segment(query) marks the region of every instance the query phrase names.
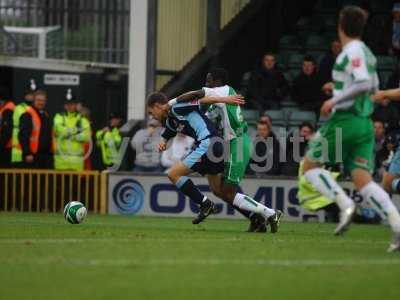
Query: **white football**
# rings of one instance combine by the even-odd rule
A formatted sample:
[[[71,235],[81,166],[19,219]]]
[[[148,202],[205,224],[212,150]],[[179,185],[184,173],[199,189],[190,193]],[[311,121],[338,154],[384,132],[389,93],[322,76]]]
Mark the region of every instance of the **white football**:
[[[72,224],[79,224],[83,222],[87,214],[87,210],[85,206],[80,202],[76,201],[71,201],[65,206],[64,211],[64,216],[65,220]]]

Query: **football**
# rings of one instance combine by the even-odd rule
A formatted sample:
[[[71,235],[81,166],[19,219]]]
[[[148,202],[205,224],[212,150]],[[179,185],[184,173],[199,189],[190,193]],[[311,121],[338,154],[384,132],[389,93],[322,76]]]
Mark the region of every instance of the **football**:
[[[85,206],[80,202],[76,201],[72,201],[67,204],[64,209],[64,216],[65,220],[72,224],[79,224],[83,222],[87,214],[87,210]]]

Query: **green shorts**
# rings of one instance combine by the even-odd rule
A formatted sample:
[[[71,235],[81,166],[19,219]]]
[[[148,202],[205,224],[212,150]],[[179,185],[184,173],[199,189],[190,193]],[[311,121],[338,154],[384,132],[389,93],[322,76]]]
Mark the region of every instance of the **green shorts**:
[[[309,148],[306,154],[307,158],[314,162],[331,165],[343,162],[345,170],[351,172],[355,169],[361,168],[371,172],[373,168],[374,134],[373,124],[370,118],[357,116],[351,112],[340,111],[335,113],[333,117],[322,126],[309,143]]]
[[[247,133],[239,137],[235,138],[230,141],[230,151],[229,160],[225,162],[224,171],[224,182],[230,184],[234,185],[238,185],[243,178],[245,174],[248,163],[249,163],[252,149],[252,143],[250,138]]]

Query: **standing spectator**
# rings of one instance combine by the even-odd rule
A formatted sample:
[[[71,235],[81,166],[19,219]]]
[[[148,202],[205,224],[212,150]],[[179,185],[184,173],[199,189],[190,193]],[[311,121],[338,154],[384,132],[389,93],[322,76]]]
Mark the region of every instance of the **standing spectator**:
[[[159,141],[161,138],[161,129],[160,125],[158,121],[154,119],[150,119],[148,122],[147,127],[138,131],[134,136],[131,142],[131,145],[136,154],[133,172],[162,172],[163,168],[161,166],[161,155],[157,148]]]
[[[161,158],[161,163],[164,168],[170,168],[179,161],[183,160],[185,156],[191,152],[192,146],[194,142],[193,138],[192,138],[181,133],[177,133],[177,134],[172,140],[171,146],[167,148],[167,150],[162,153]]]
[[[13,119],[13,114],[15,107],[13,101],[7,100],[3,94],[0,94],[0,168],[7,168],[11,167],[11,157],[12,141]]]
[[[267,109],[280,109],[280,102],[288,95],[289,89],[289,85],[282,72],[277,68],[275,55],[271,53],[266,53],[263,58],[262,63],[260,68],[252,72],[249,80],[248,93],[246,97],[253,106],[260,111],[260,114]]]
[[[286,155],[287,163],[283,165],[282,173],[289,176],[297,176],[300,162],[304,156],[309,142],[315,131],[314,126],[309,122],[304,122],[299,126],[299,130],[294,132],[288,137],[286,145],[287,147],[286,151]]]
[[[279,160],[280,150],[280,144],[278,140],[272,131],[270,124],[263,122],[258,122],[257,127],[257,133],[253,141],[254,147],[252,157],[249,164],[247,172],[248,174],[265,175],[278,175],[280,172],[280,164]]]
[[[315,61],[313,57],[306,55],[303,61],[302,72],[294,79],[291,92],[292,98],[303,110],[318,110],[321,103],[322,98],[321,85],[322,87],[321,81],[317,73]]]
[[[24,168],[43,169],[52,169],[52,126],[50,118],[45,108],[47,101],[47,92],[39,90],[34,93],[34,99],[32,105],[27,108],[20,118],[20,126],[18,138],[19,143],[16,147],[22,151],[22,158],[21,163]]]
[[[103,167],[103,169],[113,166],[115,164],[119,164],[120,162],[118,159],[119,150],[122,140],[119,128],[120,128],[122,122],[122,118],[115,114],[110,114],[109,122],[107,126],[101,130],[97,131],[96,136],[97,144],[101,151]]]
[[[339,40],[337,39],[336,39],[332,41],[330,49],[323,57],[320,63],[319,68],[319,75],[323,84],[327,83],[332,81],[332,71],[337,57],[340,53],[342,50],[341,44]]]
[[[70,89],[67,92],[64,104],[64,112],[56,114],[54,121],[55,153],[54,162],[55,160],[55,169],[60,170],[67,170],[80,171],[84,170],[84,162],[85,156],[89,154],[85,152],[85,144],[91,140],[91,130],[89,121],[77,111],[77,100]]]
[[[31,105],[34,99],[34,94],[37,89],[37,86],[35,80],[31,79],[29,85],[25,91],[24,96],[24,102],[17,105],[14,110],[13,117],[13,122],[12,143],[12,147],[11,160],[13,164],[19,164],[23,161],[22,156],[22,150],[18,147],[19,141],[18,139],[20,126],[20,120],[21,116],[25,113],[26,109]]]
[[[389,103],[382,103],[382,105],[380,105],[376,106],[372,115],[372,119],[374,120],[378,120],[382,122],[384,127],[389,134],[392,131],[397,130],[399,127],[399,123],[400,115],[398,110],[398,106],[397,104],[392,102],[387,102]]]

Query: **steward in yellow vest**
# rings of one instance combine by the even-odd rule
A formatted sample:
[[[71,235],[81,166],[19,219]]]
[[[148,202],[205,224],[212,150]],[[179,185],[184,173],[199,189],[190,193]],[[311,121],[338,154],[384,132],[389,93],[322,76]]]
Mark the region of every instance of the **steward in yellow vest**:
[[[80,171],[84,170],[84,158],[91,153],[85,153],[85,144],[91,140],[91,130],[89,121],[77,111],[77,106],[78,102],[72,94],[70,88],[67,93],[64,105],[65,112],[56,114],[53,125],[54,131],[54,165],[56,170],[67,170]]]
[[[102,160],[104,168],[110,167],[114,165],[120,163],[118,153],[119,155],[119,150],[122,140],[119,129],[121,125],[122,118],[118,115],[110,114],[109,125],[101,130],[97,131],[96,136],[97,145],[100,149],[102,157]]]
[[[25,113],[27,108],[31,105],[34,99],[34,94],[37,90],[37,86],[34,80],[32,78],[28,87],[25,91],[24,98],[24,102],[17,105],[14,110],[13,117],[13,121],[12,144],[12,149],[11,160],[13,164],[19,164],[23,162],[22,154],[22,150],[18,147],[19,141],[18,139],[20,126],[20,120],[21,116]]]

